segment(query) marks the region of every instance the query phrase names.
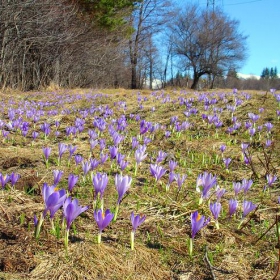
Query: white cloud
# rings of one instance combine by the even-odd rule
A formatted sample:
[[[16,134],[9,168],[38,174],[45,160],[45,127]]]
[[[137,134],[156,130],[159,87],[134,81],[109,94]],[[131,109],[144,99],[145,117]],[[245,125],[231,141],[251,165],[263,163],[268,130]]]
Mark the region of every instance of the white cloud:
[[[250,74],[237,73],[238,77],[241,78],[246,79],[251,78],[256,79],[260,79],[260,76],[256,75]]]

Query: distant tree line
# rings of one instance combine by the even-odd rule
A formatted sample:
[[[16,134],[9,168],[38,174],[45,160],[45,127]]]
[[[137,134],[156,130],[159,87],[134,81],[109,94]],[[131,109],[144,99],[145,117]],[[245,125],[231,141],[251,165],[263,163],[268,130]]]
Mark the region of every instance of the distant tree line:
[[[246,36],[238,31],[239,22],[230,18],[221,9],[214,10],[186,4],[185,8],[177,8],[167,0],[19,0],[2,0],[0,8],[0,89],[11,88],[23,90],[33,90],[55,85],[61,87],[121,87],[133,89],[147,87],[152,88],[156,81],[159,87],[174,86],[189,87],[195,89],[201,88],[228,87],[239,84],[244,85],[243,81],[236,76],[236,71],[246,59]],[[261,80],[268,86],[278,82],[277,68],[268,68],[263,71]]]

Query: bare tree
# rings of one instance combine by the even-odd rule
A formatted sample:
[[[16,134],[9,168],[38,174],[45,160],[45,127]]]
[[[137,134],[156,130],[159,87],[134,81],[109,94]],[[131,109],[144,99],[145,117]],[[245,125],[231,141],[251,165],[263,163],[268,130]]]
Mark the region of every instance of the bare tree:
[[[185,68],[191,67],[193,72],[193,82],[191,88],[195,89],[201,76],[208,75],[212,78],[211,85],[212,87],[216,76],[222,76],[229,68],[238,68],[239,63],[244,61],[246,57],[246,37],[238,32],[238,28],[239,22],[231,19],[221,10],[215,10],[201,9],[196,5],[186,6],[184,11],[179,13],[170,26],[172,31],[173,45],[173,49],[175,54],[185,59]]]
[[[167,10],[170,5],[169,1],[165,0],[144,0],[139,2],[136,6],[135,10],[130,18],[130,23],[134,30],[130,38],[129,43],[129,53],[131,69],[131,88],[134,89],[138,87],[137,80],[137,76],[141,75],[138,68],[139,61],[144,57],[140,55],[144,53],[143,50],[148,42],[151,46],[151,41],[153,36],[158,32],[159,32],[163,25],[167,20],[167,14],[171,11]],[[149,68],[150,76],[152,76],[151,70],[153,66],[150,64]],[[146,54],[151,55],[147,51]],[[151,62],[151,59],[148,61]]]

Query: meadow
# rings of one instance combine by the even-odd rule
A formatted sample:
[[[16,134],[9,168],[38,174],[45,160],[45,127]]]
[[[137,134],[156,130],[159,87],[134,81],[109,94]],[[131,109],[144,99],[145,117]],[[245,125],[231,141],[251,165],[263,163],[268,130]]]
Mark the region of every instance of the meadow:
[[[1,93],[0,120],[0,279],[178,279],[182,280],[209,279],[277,279],[280,268],[280,224],[279,215],[280,191],[279,187],[280,167],[280,94],[272,89],[266,92],[230,90],[199,92],[178,89],[157,91],[108,90],[79,89],[35,92]]]

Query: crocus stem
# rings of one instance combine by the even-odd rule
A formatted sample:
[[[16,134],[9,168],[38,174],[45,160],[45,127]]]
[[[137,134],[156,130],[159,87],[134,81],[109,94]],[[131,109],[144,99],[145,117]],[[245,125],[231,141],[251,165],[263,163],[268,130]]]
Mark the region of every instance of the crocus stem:
[[[52,231],[55,232],[55,228],[53,219],[51,218],[50,217],[51,228],[52,226]]]
[[[219,222],[217,221],[215,221],[215,225],[217,229],[221,228],[219,226]]]
[[[136,162],[135,164],[135,170],[134,174],[136,177],[137,173],[137,168],[138,166]]]
[[[238,226],[238,229],[240,229],[243,222],[243,219],[242,219]]]
[[[100,231],[99,230],[97,242],[99,245],[101,242],[101,236],[102,232]]]
[[[189,245],[189,253],[192,258],[193,248],[193,240],[194,239],[190,238]]]
[[[113,220],[115,222],[116,221],[119,209],[119,204],[116,205],[118,206],[116,206]]]
[[[43,214],[41,214],[39,221],[36,228],[35,235],[36,240],[39,236],[42,224],[43,224],[43,220],[44,220]]]
[[[65,232],[65,240],[64,241],[66,253],[68,250],[68,246],[69,234],[69,230],[68,228]]]
[[[135,232],[133,231],[131,231],[131,250],[134,250],[134,244]]]

